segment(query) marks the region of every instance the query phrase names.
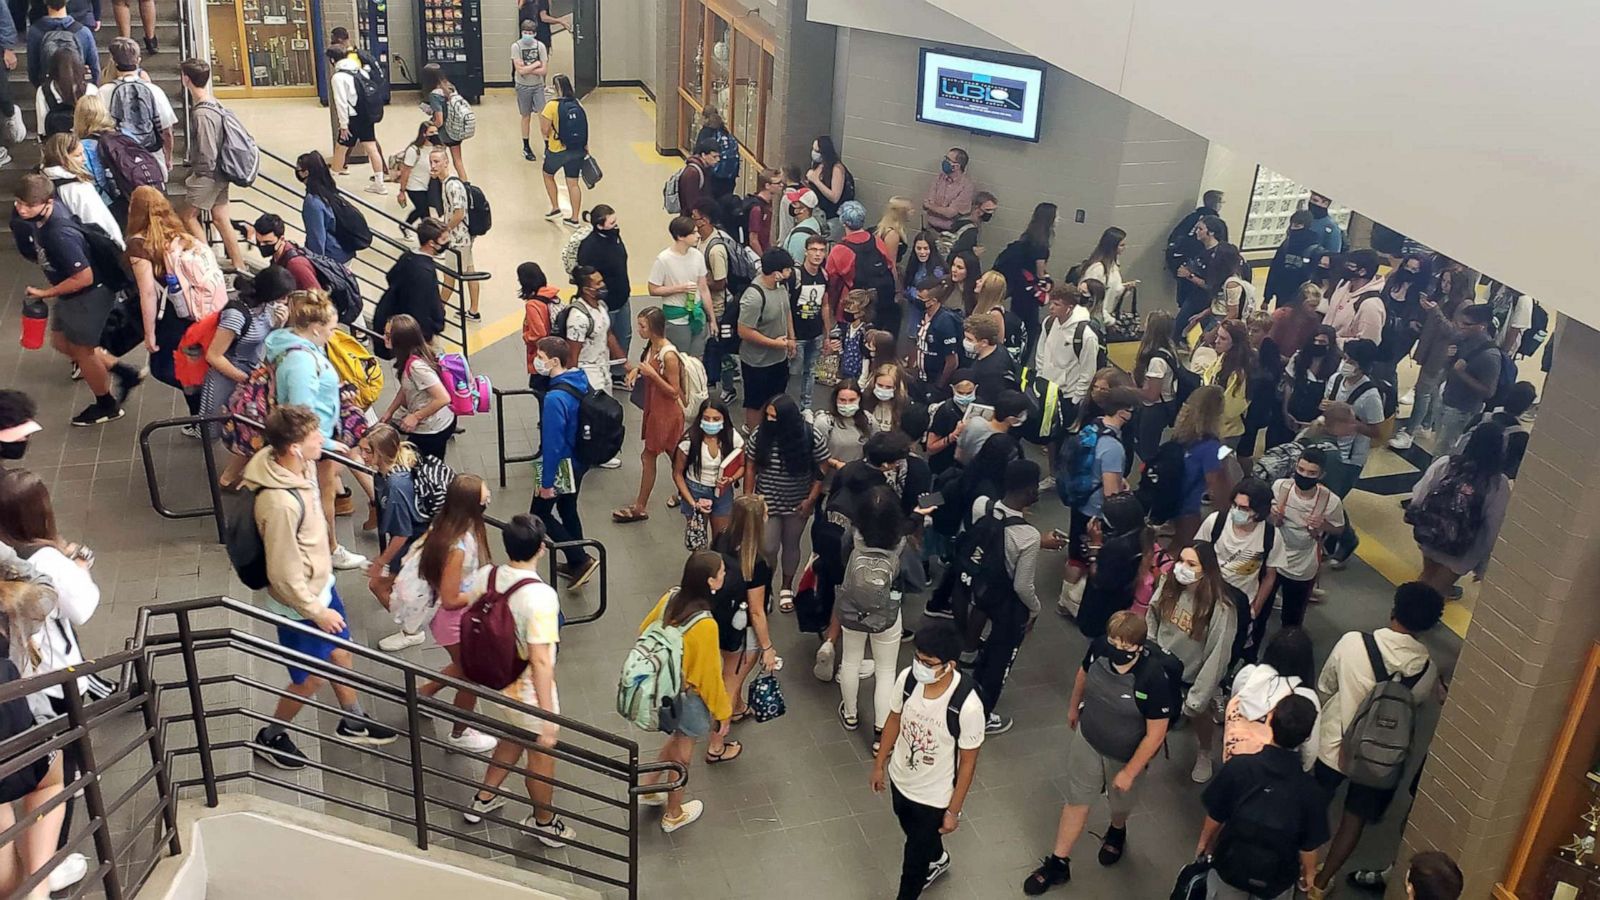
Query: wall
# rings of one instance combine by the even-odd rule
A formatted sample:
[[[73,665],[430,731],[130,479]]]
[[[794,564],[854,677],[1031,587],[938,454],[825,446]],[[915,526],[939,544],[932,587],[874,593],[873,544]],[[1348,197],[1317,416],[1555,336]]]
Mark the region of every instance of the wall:
[[[1255,161],[1212,141],[1209,145],[1199,188],[1194,197],[1194,205],[1198,205],[1201,192],[1215,189],[1224,191],[1223,219],[1228,223],[1233,240],[1236,244],[1242,234],[1257,167]],[[1264,255],[1271,257],[1271,251],[1266,251]]]
[[[658,96],[656,60],[657,45],[655,0],[605,0],[600,5],[601,82],[643,82],[651,96]]]
[[[1000,211],[983,232],[987,263],[1023,229],[1036,202],[1053,201],[1061,208],[1052,269],[1061,272],[1087,255],[1105,227],[1116,224],[1128,232],[1128,248],[1123,260],[1124,276],[1160,284],[1161,254],[1169,228],[1195,204],[1208,146],[1203,139],[1063,71],[1052,69],[1045,79],[1041,140],[1038,144],[984,136],[914,121],[919,40],[852,29],[849,36],[842,154],[855,176],[860,197],[875,217],[891,195],[905,196],[918,206],[946,149],[959,145],[972,156],[971,173],[979,185],[1000,197]],[[1086,212],[1083,224],[1073,222],[1078,208]]]

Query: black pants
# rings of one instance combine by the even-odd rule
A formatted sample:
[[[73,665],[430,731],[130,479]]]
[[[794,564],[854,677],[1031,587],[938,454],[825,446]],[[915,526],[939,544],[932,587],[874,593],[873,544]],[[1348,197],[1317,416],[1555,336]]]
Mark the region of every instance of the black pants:
[[[902,870],[897,900],[914,900],[922,895],[930,865],[945,854],[940,831],[946,810],[924,805],[908,799],[891,783],[890,787],[893,809],[905,838]]]
[[[81,753],[78,744],[74,742],[62,748],[63,776],[63,786],[70,786],[83,772]],[[64,812],[60,828],[57,850],[66,847],[71,835],[74,801],[70,799],[64,803]],[[56,715],[66,716],[68,708],[67,701],[63,698],[46,697]],[[64,686],[63,690],[69,689]]]
[[[406,190],[410,209],[405,220],[406,225],[412,225],[433,214],[434,206],[428,189],[420,190],[411,190]]]
[[[549,539],[558,543],[582,540],[584,536],[579,510],[579,501],[583,471],[581,467],[574,466],[577,490],[570,494],[557,494],[551,499],[540,497],[536,490],[531,506],[530,512],[540,518],[546,526]],[[574,567],[587,564],[589,557],[581,548],[571,547],[562,551],[568,565]]]
[[[9,71],[0,64],[0,119],[8,119],[14,114],[15,104],[10,100],[8,81]],[[25,34],[25,27],[18,28],[19,37]],[[0,14],[12,14],[8,11],[0,11]]]
[[[1277,579],[1276,586],[1259,616],[1255,617],[1251,624],[1251,646],[1248,654],[1252,661],[1259,657],[1273,608],[1281,603],[1281,625],[1285,628],[1301,626],[1316,578],[1300,581],[1287,578],[1280,574]]]
[[[996,707],[1021,644],[1026,634],[1028,611],[1020,602],[1008,600],[990,616],[990,632],[981,649],[974,670],[976,685],[986,713],[992,713]]]
[[[435,433],[407,433],[404,438],[415,446],[418,452],[435,458],[444,462],[448,442],[455,432],[455,422],[453,418],[450,426]]]

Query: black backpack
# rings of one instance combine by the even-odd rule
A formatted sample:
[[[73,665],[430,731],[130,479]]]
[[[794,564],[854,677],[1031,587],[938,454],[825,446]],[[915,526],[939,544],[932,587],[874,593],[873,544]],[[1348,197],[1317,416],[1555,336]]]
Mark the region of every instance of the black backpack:
[[[352,73],[356,95],[355,111],[363,118],[372,123],[381,122],[384,117],[387,88],[386,79],[380,74],[375,78],[374,73],[381,73],[381,67],[373,65]]]
[[[882,253],[878,251],[877,240],[870,238],[862,242],[842,242],[854,255],[853,288],[874,291],[874,318],[884,322],[885,311],[894,308],[895,283],[894,278]]]
[[[116,294],[134,287],[135,281],[123,250],[111,236],[98,224],[79,222],[78,227],[85,238],[96,283]]]
[[[1168,365],[1174,376],[1174,398],[1172,402],[1172,410],[1174,414],[1181,408],[1195,389],[1201,386],[1201,379],[1199,374],[1180,365],[1171,352],[1163,349],[1155,352],[1155,356],[1160,356]]]
[[[946,720],[948,732],[958,743],[961,735],[960,712],[968,697],[976,688],[975,679],[962,675],[951,690],[946,711]],[[902,690],[902,704],[910,698],[918,682],[909,675],[903,679]]]
[[[568,329],[570,325],[570,319],[576,309],[581,311],[589,321],[589,330],[584,339],[586,342],[592,335],[595,327],[594,312],[585,305],[579,298],[574,298],[572,302],[563,305],[552,320],[550,334],[568,340]]]
[[[1518,357],[1531,357],[1549,337],[1549,314],[1537,301],[1533,301],[1530,326],[1521,333],[1516,353]]]
[[[1097,339],[1097,352],[1095,366],[1097,370],[1107,368],[1109,364],[1108,347],[1103,327],[1099,323],[1091,319],[1079,322],[1075,327],[1073,335],[1073,349],[1076,356],[1081,357],[1085,336],[1085,329],[1092,329]],[[1068,283],[1077,283],[1069,279]]]
[[[364,216],[351,201],[342,196],[335,196],[330,206],[335,220],[333,234],[339,245],[351,254],[370,247],[373,241],[373,234]]]
[[[1357,400],[1368,392],[1374,390],[1378,390],[1382,403],[1382,410],[1385,419],[1392,419],[1396,414],[1398,403],[1397,393],[1393,385],[1386,381],[1375,379],[1369,376],[1366,382],[1351,392],[1347,402],[1353,405]],[[1331,394],[1335,397],[1342,386],[1342,376],[1335,375]]]
[[[339,323],[350,324],[358,320],[363,312],[363,302],[359,283],[348,267],[330,257],[312,252],[302,247],[295,247],[287,253],[304,258],[311,266],[322,289],[327,292],[336,310]],[[381,332],[383,326],[374,322],[374,330]]]
[[[995,516],[995,509],[998,501],[991,497],[979,518],[967,526],[962,536],[954,562],[945,578],[955,580],[950,584],[951,591],[965,592],[974,608],[990,613],[1002,609],[1008,600],[1018,602],[1012,575],[1007,569],[1005,551],[1005,535],[1007,527],[1026,524],[1026,520],[1017,515]]]
[[[1146,511],[1150,522],[1159,525],[1176,517],[1182,498],[1182,485],[1185,467],[1185,449],[1177,441],[1169,440],[1158,447],[1156,453],[1148,462],[1135,492],[1135,496]]]
[[[260,491],[275,488],[262,488],[252,493],[249,505],[227,522],[225,545],[228,557],[241,582],[253,591],[266,588],[269,582],[264,541],[253,515],[253,508]],[[296,490],[289,490],[300,510],[300,524],[304,523],[305,509],[304,501]]]
[[[626,434],[622,405],[608,394],[592,388],[585,394],[569,383],[561,382],[553,386],[579,401],[577,434],[574,443],[574,457],[585,466],[597,466],[616,457],[622,448]]]
[[[468,234],[474,238],[486,234],[492,228],[492,212],[486,195],[481,188],[473,183],[462,181],[467,196],[467,208],[465,218]]]
[[[1300,876],[1298,830],[1292,814],[1299,808],[1292,796],[1296,787],[1285,780],[1269,780],[1245,792],[1225,823],[1212,855],[1212,868],[1226,884],[1257,897],[1275,897],[1290,890]]]
[[[75,104],[61,99],[52,85],[49,90],[44,92],[47,109],[42,137],[47,137],[60,133],[73,133]]]
[[[586,112],[575,98],[559,98],[558,103],[556,128],[558,139],[567,150],[586,150],[589,139],[589,129]]]

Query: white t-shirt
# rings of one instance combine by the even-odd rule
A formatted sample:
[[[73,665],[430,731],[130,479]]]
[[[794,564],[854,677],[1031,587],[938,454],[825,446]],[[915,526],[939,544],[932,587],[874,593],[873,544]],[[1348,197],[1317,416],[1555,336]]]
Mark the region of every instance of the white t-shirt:
[[[1097,261],[1088,265],[1083,272],[1079,282],[1094,280],[1104,283],[1104,299],[1101,309],[1094,312],[1099,320],[1105,320],[1110,317],[1124,289],[1124,285],[1120,271],[1120,266],[1115,262],[1111,263],[1108,269],[1105,263]]]
[[[1278,527],[1277,540],[1284,545],[1286,552],[1285,564],[1279,568],[1281,576],[1304,582],[1315,576],[1318,566],[1317,540],[1306,525],[1313,512],[1319,512],[1325,521],[1324,532],[1340,530],[1346,518],[1339,497],[1326,487],[1319,484],[1317,491],[1309,497],[1303,497],[1295,489],[1292,478],[1283,478],[1273,484],[1273,508],[1283,510],[1283,524]]]
[[[1156,379],[1162,383],[1161,394],[1161,402],[1171,402],[1175,397],[1176,381],[1172,368],[1165,357],[1160,355],[1153,355],[1146,364],[1144,375],[1145,380]],[[1144,405],[1155,405],[1148,403]]]
[[[1336,374],[1328,380],[1325,392],[1326,399],[1351,403],[1356,417],[1360,422],[1370,425],[1375,425],[1384,421],[1382,396],[1377,388],[1366,390],[1361,387],[1367,381],[1364,377],[1355,382]],[[1348,437],[1335,439],[1341,460],[1359,468],[1364,467],[1370,453],[1372,438],[1358,432]],[[1350,399],[1359,389],[1360,395],[1354,401]]]
[[[470,593],[476,597],[487,590],[490,572],[498,570],[494,583],[502,590],[518,581],[532,577],[538,580],[511,593],[507,598],[520,640],[517,648],[519,657],[528,659],[527,644],[559,644],[560,600],[555,590],[541,579],[536,572],[507,565],[492,565],[479,568],[474,575]]]
[[[577,297],[571,301],[572,312],[566,314],[566,333],[561,336],[580,345],[577,366],[588,378],[592,387],[607,394],[611,393],[610,358],[607,338],[610,326],[609,315],[603,310],[596,310]],[[557,310],[558,317],[563,310]]]
[[[957,760],[957,740],[951,736],[947,719],[948,700],[963,676],[958,675],[937,699],[926,699],[923,685],[915,685],[909,698],[905,698],[904,686],[912,674],[909,668],[900,673],[894,690],[891,711],[900,714],[900,731],[890,756],[887,772],[896,789],[909,800],[931,807],[947,809],[953,794]],[[986,718],[978,692],[974,689],[968,695],[959,713],[961,732],[959,749],[977,750],[984,741]]]
[[[1225,581],[1245,594],[1248,599],[1254,600],[1264,574],[1262,559],[1266,555],[1266,567],[1281,569],[1287,561],[1287,550],[1281,532],[1276,534],[1270,554],[1265,551],[1266,523],[1258,523],[1254,530],[1248,533],[1241,533],[1230,520],[1225,522],[1216,540],[1212,540],[1218,516],[1228,516],[1228,510],[1219,510],[1206,517],[1194,539],[1212,543]]]
[[[36,104],[37,134],[44,135],[46,128],[45,120],[50,108],[50,104],[43,85],[36,90]],[[85,97],[99,94],[99,89],[94,83],[85,83]],[[157,89],[156,94],[160,95],[162,93]]]
[[[686,481],[706,487],[716,487],[726,460],[725,456],[712,452],[721,449],[717,440],[707,437],[701,441],[701,460],[698,472],[691,459],[685,469]],[[732,433],[733,439],[733,451],[728,456],[735,454],[744,447],[744,439],[735,428]],[[690,450],[690,441],[686,439],[679,443],[678,449],[687,456]],[[691,422],[689,427],[698,428],[698,422]]]
[[[419,413],[433,402],[430,392],[435,386],[442,386],[442,381],[438,373],[420,358],[412,357],[401,379],[402,407],[403,414]],[[456,420],[448,404],[419,421],[414,433],[427,434],[437,434],[452,426]]]
[[[692,247],[682,254],[677,253],[674,247],[669,247],[658,254],[648,277],[648,283],[661,286],[698,283],[708,272],[704,255],[698,247]],[[676,293],[659,298],[668,322],[681,323],[687,320],[687,314],[685,310],[686,294]],[[709,302],[708,298],[698,298],[703,302]]]
[[[405,149],[403,159],[403,165],[410,167],[404,187],[405,191],[425,191],[429,188],[431,177],[426,149],[412,144]]]

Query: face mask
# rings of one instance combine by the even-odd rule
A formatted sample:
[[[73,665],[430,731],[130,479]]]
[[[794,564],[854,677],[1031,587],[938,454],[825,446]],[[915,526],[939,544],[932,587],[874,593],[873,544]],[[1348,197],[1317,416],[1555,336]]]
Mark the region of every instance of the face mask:
[[[548,359],[541,357],[536,357],[534,364],[535,370],[538,375],[549,376],[551,366]]]
[[[23,458],[28,448],[28,441],[18,441],[16,442],[0,442],[0,459],[11,460],[19,460]]]
[[[856,312],[849,310],[845,310],[842,315],[842,319],[846,322],[854,322],[856,319],[858,314]]]
[[[436,133],[434,134],[427,135],[426,142],[431,145],[438,146],[443,146],[442,138]]]
[[[452,247],[452,242],[448,240],[444,240],[437,243],[438,252],[442,253],[447,251]]]
[[[975,394],[966,394],[956,393],[952,395],[952,400],[960,407],[965,407],[971,404],[975,399]]]
[[[296,178],[302,183],[306,183],[308,180],[308,174],[296,171]]]
[[[1230,518],[1233,524],[1241,526],[1248,525],[1251,521],[1251,513],[1247,511],[1235,508],[1230,511]]]
[[[1318,484],[1320,479],[1316,477],[1308,476],[1296,472],[1293,475],[1294,484],[1302,491],[1309,491],[1315,488]]]
[[[596,298],[603,301],[608,297],[609,292],[607,287],[602,286],[595,291]]]
[[[1312,344],[1307,347],[1304,352],[1310,357],[1319,357],[1325,354],[1328,349],[1328,345],[1320,344]]]
[[[859,403],[841,403],[836,405],[838,412],[843,416],[848,417],[852,417],[857,414],[860,408]]]
[[[1137,651],[1133,650],[1125,650],[1114,646],[1110,646],[1106,653],[1107,660],[1114,666],[1119,668],[1131,664],[1137,656]]]
[[[919,660],[913,660],[912,667],[912,672],[913,676],[917,682],[925,685],[930,684],[935,681],[940,677],[938,672],[934,668],[927,665]]]
[[[724,426],[724,422],[719,421],[701,420],[701,431],[708,436],[716,436],[721,432]]]
[[[1308,204],[1309,211],[1314,219],[1319,219],[1326,218],[1329,214],[1327,208],[1321,206]]]
[[[1199,574],[1193,567],[1186,563],[1180,562],[1173,566],[1172,574],[1180,584],[1185,586],[1192,585],[1199,580]]]
[[[1339,373],[1343,379],[1347,380],[1354,377],[1357,373],[1357,368],[1354,363],[1346,362],[1340,366]]]
[[[967,356],[975,356],[978,348],[975,342],[969,339],[963,339],[963,350]]]
[[[954,170],[954,166],[950,160],[946,159],[941,161],[941,170],[943,174],[948,175],[953,174]]]
[[[536,38],[536,33],[532,32],[522,32],[522,38],[527,39],[532,39]]]
[[[813,163],[818,163],[822,162],[822,154],[816,150],[812,150],[810,154],[810,158]]]
[[[258,250],[263,258],[270,258],[274,255],[276,248],[276,244],[258,244]]]
[[[979,215],[979,220],[984,222],[988,222],[993,219],[994,213],[992,212],[984,212]]]
[[[893,399],[895,395],[894,389],[890,388],[875,387],[873,393],[876,399],[880,401],[889,401]]]
[[[1028,420],[1028,416],[1024,414],[1014,418],[1013,423],[1013,427],[1022,427]]]

